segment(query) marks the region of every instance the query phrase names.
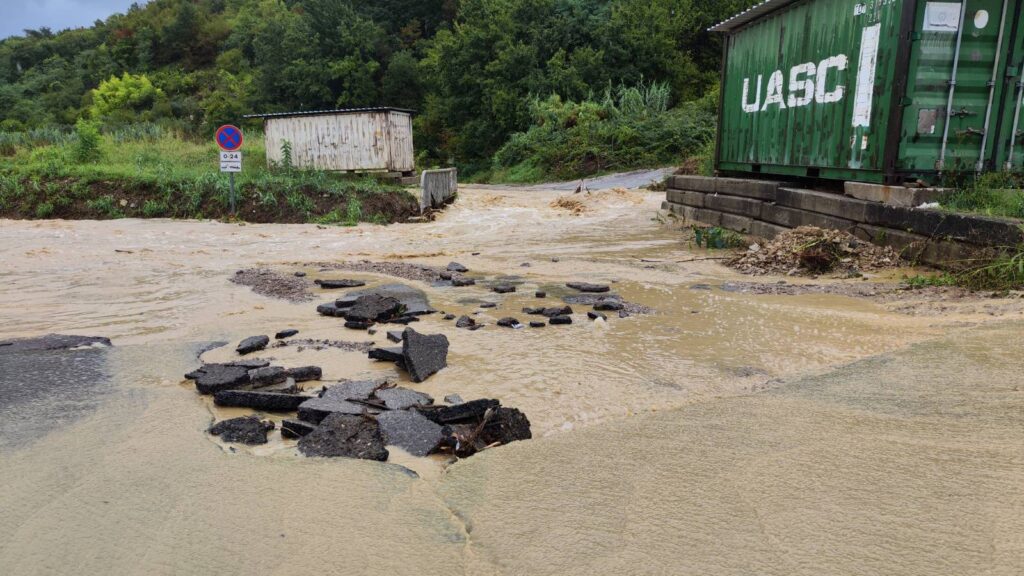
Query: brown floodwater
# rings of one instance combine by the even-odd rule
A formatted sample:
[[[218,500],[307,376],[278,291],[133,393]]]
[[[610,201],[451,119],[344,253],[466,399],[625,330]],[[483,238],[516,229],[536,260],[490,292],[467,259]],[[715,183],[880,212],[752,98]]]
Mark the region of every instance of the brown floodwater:
[[[746,294],[721,289],[726,282],[748,281],[684,242],[679,228],[658,221],[659,193],[609,191],[571,197],[558,208],[550,205],[564,191],[465,189],[459,202],[431,223],[351,228],[127,220],[107,222],[0,222],[0,338],[59,333],[108,336],[116,346],[62,382],[78,391],[68,403],[68,389],[53,388],[0,412],[0,574],[817,574],[1021,574],[1024,570],[1024,376],[1020,301],[898,301],[823,294],[792,296]],[[275,432],[268,445],[255,449],[224,446],[204,434],[211,421],[243,412],[216,409],[181,380],[206,344],[296,328],[302,338],[386,343],[384,336],[347,331],[313,309],[338,295],[313,289],[317,299],[302,304],[267,298],[229,281],[236,270],[256,266],[318,278],[359,278],[372,284],[402,282],[424,290],[435,308],[458,315],[476,313],[482,300],[500,304],[476,317],[493,326],[477,332],[457,330],[437,314],[416,325],[417,330],[450,337],[449,367],[417,388],[434,396],[492,397],[523,410],[533,423],[534,440],[491,450],[458,464],[392,453],[392,463],[304,459]],[[571,327],[513,331],[493,327],[496,320],[537,304],[537,288],[559,297],[570,280],[609,282],[625,299],[654,308],[656,313],[594,323],[579,314]],[[517,294],[499,296],[479,287],[440,287],[373,274],[322,270],[312,263],[364,260],[443,266],[456,259],[482,281],[512,276],[522,283]],[[405,376],[354,351],[284,347],[260,353],[285,366],[320,364],[327,379]],[[231,346],[204,352],[205,362],[232,358]],[[823,282],[844,286],[898,277],[892,272],[877,278]],[[58,410],[75,415],[46,425]]]

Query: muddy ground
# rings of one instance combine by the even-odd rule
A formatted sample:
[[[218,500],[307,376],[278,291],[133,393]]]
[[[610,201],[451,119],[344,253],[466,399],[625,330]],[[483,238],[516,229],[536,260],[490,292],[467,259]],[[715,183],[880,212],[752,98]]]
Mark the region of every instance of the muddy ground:
[[[848,280],[742,276],[685,242],[680,229],[657,218],[663,194],[636,191],[583,194],[543,189],[463,189],[457,203],[432,223],[349,228],[158,221],[0,221],[0,339],[56,332],[110,337],[114,347],[79,351],[73,359],[0,355],[0,510],[0,573],[9,574],[710,574],[1018,574],[1024,571],[1024,460],[1024,357],[1019,353],[1024,301],[1015,295],[973,295],[899,289],[900,269]],[[286,366],[322,365],[325,379],[388,377],[435,397],[497,398],[529,415],[535,439],[487,451],[463,462],[392,453],[391,463],[305,459],[275,431],[267,445],[251,448],[224,444],[205,433],[212,422],[241,413],[214,407],[181,378],[200,363],[229,360],[239,339],[289,328],[299,330],[298,345],[271,347],[258,355]],[[366,346],[386,344],[385,333],[350,332],[314,309],[340,295],[317,287],[316,279],[354,278],[375,285],[402,281],[424,291],[439,311],[471,315],[490,326],[475,332],[457,329],[436,314],[415,328],[450,337],[449,367],[423,384],[413,384],[394,367],[366,359]],[[598,282],[653,313],[593,322],[579,305],[573,325],[532,331],[496,328],[495,321],[537,304],[538,289],[554,304],[573,294],[566,281]],[[478,285],[456,289],[432,280],[452,260],[467,266]],[[260,290],[261,281],[232,283],[237,271],[259,269],[288,284],[287,291]],[[497,295],[488,286],[499,281],[517,284],[515,294]]]

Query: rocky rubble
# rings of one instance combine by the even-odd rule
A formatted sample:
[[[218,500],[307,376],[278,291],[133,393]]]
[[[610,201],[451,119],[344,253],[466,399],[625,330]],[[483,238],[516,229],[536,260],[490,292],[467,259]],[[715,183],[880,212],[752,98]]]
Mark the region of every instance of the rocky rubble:
[[[764,275],[815,276],[825,274],[832,274],[845,277],[858,276],[863,272],[895,267],[902,265],[899,255],[892,247],[882,247],[859,239],[847,232],[810,227],[801,227],[781,233],[765,245],[752,245],[749,250],[730,261],[729,265],[745,274]]]

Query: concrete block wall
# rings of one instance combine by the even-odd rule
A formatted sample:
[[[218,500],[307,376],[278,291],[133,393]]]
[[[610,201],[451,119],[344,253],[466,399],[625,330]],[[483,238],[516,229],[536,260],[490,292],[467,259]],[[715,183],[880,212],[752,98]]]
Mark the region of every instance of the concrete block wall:
[[[688,176],[669,177],[667,197],[663,207],[686,221],[726,228],[742,233],[769,239],[788,229],[810,226],[848,231],[864,240],[894,247],[908,260],[953,269],[966,267],[979,260],[990,258],[1001,249],[1024,245],[1024,228],[1016,221],[946,213],[938,210],[914,208],[908,205],[923,199],[935,200],[934,191],[909,190],[905,194],[880,185],[876,191],[868,185],[847,186],[848,195],[804,189],[776,181]],[[866,200],[864,197],[897,198],[890,202]]]
[[[458,191],[458,171],[454,168],[434,170],[424,170],[421,175],[421,199],[420,204],[421,212],[431,209],[439,209],[454,199]]]

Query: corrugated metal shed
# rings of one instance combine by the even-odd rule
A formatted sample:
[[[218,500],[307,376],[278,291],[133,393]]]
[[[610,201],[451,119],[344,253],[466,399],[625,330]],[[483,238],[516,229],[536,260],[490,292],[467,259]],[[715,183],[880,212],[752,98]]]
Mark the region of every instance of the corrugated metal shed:
[[[385,107],[256,114],[245,118],[264,118],[267,164],[283,163],[285,143],[291,147],[291,162],[296,167],[333,171],[382,171],[409,174],[414,171],[414,155],[411,110]]]

